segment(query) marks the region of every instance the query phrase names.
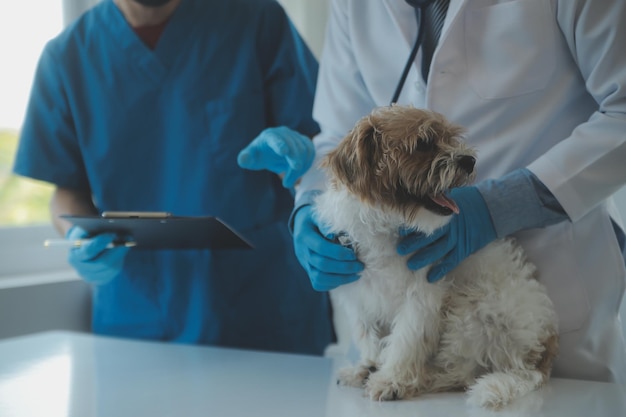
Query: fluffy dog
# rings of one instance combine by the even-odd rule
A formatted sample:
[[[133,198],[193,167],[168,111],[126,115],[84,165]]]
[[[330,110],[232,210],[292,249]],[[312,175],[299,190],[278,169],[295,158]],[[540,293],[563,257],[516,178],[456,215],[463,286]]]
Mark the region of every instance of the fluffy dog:
[[[353,247],[365,267],[359,280],[332,290],[337,304],[345,308],[361,357],[358,365],[339,371],[338,384],[363,388],[372,400],[395,400],[437,391],[468,390],[470,402],[495,410],[541,386],[549,379],[552,362],[558,351],[557,321],[553,306],[542,284],[537,281],[535,267],[529,262],[520,246],[510,239],[498,240],[471,256],[443,279],[433,284],[426,281],[427,268],[412,272],[406,265],[407,259],[396,252],[400,228],[410,228],[429,234],[447,223],[458,208],[444,193],[451,188],[469,184],[474,178],[475,154],[463,141],[463,130],[436,113],[410,107],[392,106],[377,109],[359,121],[348,135],[322,162],[330,178],[329,188],[317,197],[314,205],[317,218],[327,228],[342,238],[342,243]]]

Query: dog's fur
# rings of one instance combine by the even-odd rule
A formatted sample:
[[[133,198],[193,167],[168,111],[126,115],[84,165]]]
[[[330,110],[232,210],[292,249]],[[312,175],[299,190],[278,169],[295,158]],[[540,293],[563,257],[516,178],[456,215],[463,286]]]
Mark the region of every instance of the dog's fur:
[[[345,308],[361,355],[360,363],[354,367],[340,370],[338,384],[365,388],[366,395],[375,400],[405,399],[422,393],[453,390],[469,390],[469,402],[496,409],[539,387],[548,380],[558,345],[556,313],[543,285],[536,280],[536,270],[513,239],[498,240],[468,258],[444,278],[433,285],[426,280],[427,268],[416,271],[408,270],[406,258],[396,253],[400,228],[413,228],[428,235],[451,220],[452,211],[435,203],[443,193],[451,188],[469,184],[474,178],[474,152],[463,143],[463,130],[435,112],[396,105],[377,109],[362,119],[322,163],[330,178],[329,188],[317,197],[314,207],[319,223],[343,238],[342,243],[351,245],[365,266],[359,280],[332,290],[337,304]]]

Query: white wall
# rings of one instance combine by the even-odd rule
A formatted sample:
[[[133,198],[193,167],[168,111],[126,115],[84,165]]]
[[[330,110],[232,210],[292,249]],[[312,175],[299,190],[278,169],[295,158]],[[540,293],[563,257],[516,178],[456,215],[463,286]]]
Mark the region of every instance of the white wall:
[[[45,239],[58,237],[57,233],[50,224],[30,228],[26,231],[18,227],[0,229],[0,338],[15,336],[44,330],[55,329],[82,331],[88,331],[90,327],[90,287],[77,276],[67,263],[67,249],[62,247],[44,248],[43,243]]]
[[[329,8],[329,0],[279,0],[296,27],[319,60],[322,48]]]
[[[65,281],[5,288],[0,289],[0,339],[38,332],[56,329],[86,332],[90,330],[90,286],[81,280]]]
[[[65,26],[70,23],[78,17],[85,11],[97,4],[101,0],[62,0],[63,6],[63,21]]]

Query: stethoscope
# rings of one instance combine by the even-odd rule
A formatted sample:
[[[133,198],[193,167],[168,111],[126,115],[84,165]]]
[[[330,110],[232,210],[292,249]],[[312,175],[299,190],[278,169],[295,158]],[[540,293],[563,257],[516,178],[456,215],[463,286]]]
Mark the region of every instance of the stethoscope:
[[[414,44],[399,81],[393,96],[389,105],[396,103],[402,90],[404,84],[409,71],[415,59],[418,50],[421,44],[424,32],[425,14],[423,10],[436,0],[405,0],[407,4],[415,8],[416,17],[419,25],[417,38]]]

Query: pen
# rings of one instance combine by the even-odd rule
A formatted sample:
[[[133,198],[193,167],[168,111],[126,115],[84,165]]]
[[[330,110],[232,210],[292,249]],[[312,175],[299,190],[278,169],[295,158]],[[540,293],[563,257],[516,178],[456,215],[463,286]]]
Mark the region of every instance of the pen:
[[[47,239],[43,242],[45,247],[59,246],[70,247],[78,248],[92,240],[88,239],[71,240],[63,239]],[[110,243],[106,248],[112,248],[122,246],[128,247],[132,247],[136,246],[136,242],[131,241],[129,242]]]

